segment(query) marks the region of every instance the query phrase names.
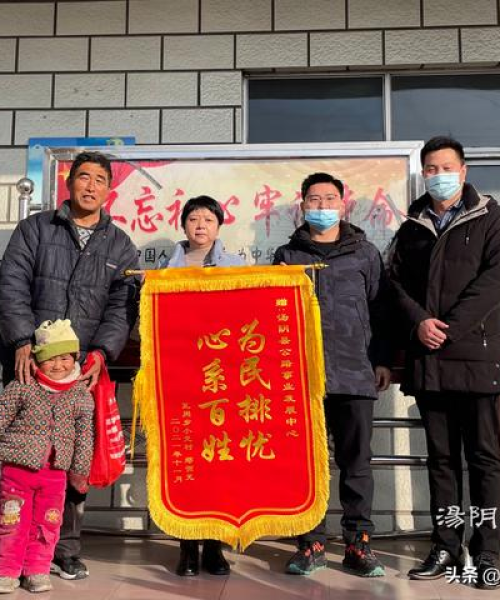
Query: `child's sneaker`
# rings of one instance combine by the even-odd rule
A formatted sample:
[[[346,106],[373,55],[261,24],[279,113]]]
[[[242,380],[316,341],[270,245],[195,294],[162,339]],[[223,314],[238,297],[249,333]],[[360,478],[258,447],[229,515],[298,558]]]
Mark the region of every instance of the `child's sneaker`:
[[[327,567],[327,560],[324,546],[318,542],[314,542],[311,546],[302,548],[291,557],[286,566],[286,573],[290,574],[309,575],[316,571]]]
[[[346,544],[344,561],[342,563],[345,569],[359,576],[366,577],[379,577],[385,575],[385,570],[383,566],[371,550],[370,545],[370,538],[368,532],[361,532],[356,535],[355,543]]]
[[[45,574],[35,574],[24,577],[22,583],[22,587],[30,592],[35,593],[50,591],[53,589],[50,579],[49,575]]]
[[[19,579],[5,576],[0,576],[0,594],[4,594],[13,592],[19,587],[20,583]]]

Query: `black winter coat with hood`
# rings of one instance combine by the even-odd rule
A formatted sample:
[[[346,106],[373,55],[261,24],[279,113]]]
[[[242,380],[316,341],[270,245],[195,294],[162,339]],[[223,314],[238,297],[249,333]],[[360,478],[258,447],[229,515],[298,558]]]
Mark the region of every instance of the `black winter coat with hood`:
[[[113,224],[109,215],[103,212],[99,221],[85,248],[81,250],[76,229],[70,218],[70,208],[67,200],[57,211],[44,211],[22,220],[13,232],[0,267],[0,333],[4,347],[14,349],[32,341],[35,329],[45,320],[70,319],[83,351],[100,348],[109,360],[116,359],[126,343],[137,315],[138,286],[134,277],[123,277],[124,269],[137,269],[137,251],[127,234]]]
[[[479,194],[471,184],[464,184],[462,197],[465,207],[439,236],[426,210],[432,199],[426,193],[409,207],[408,219],[401,227],[395,239],[391,261],[390,272],[401,314],[406,350],[406,365],[403,389],[408,394],[424,391],[452,391],[490,394],[500,391],[500,208],[494,199]],[[447,340],[439,350],[431,351],[418,341],[416,330],[420,322],[431,317],[440,319],[450,326],[446,331]]]
[[[340,394],[377,398],[374,373],[374,366],[390,366],[391,361],[389,339],[387,334],[388,286],[380,255],[376,247],[368,241],[362,230],[341,220],[339,242],[332,244],[319,244],[311,240],[309,226],[305,224],[294,232],[289,243],[277,249],[274,259],[274,265],[283,262],[289,264],[308,264],[320,261],[328,264],[328,268],[316,272],[316,293],[320,302],[326,376],[326,390],[328,394]]]

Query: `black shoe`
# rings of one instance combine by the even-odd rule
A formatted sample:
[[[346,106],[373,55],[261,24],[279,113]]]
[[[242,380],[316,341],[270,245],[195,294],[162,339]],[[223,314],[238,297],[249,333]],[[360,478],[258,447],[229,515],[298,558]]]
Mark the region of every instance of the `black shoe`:
[[[198,540],[180,540],[180,558],[176,570],[176,574],[179,576],[195,576],[199,574],[199,555]]]
[[[453,558],[449,552],[445,550],[439,550],[435,547],[433,547],[430,553],[420,566],[412,569],[408,573],[409,579],[420,580],[433,580],[441,578],[445,576],[447,568],[452,567],[459,566],[457,560]]]
[[[224,557],[222,553],[222,546],[220,541],[212,540],[205,540],[204,542],[201,563],[202,568],[209,573],[213,575],[228,575],[230,572],[230,565]]]
[[[52,561],[50,568],[50,572],[59,575],[62,579],[69,580],[78,580],[83,579],[89,576],[89,571],[86,565],[77,557],[71,557],[57,558],[55,557]]]
[[[327,560],[325,552],[324,545],[316,542],[309,546],[299,549],[290,559],[287,563],[285,570],[286,574],[309,575],[316,571],[327,567]]]
[[[385,570],[382,564],[371,550],[370,545],[370,535],[366,532],[361,532],[356,535],[355,543],[346,544],[345,555],[342,564],[345,569],[354,574],[363,577],[380,577],[385,575]]]
[[[493,554],[484,552],[473,558],[477,574],[476,589],[492,590],[498,588],[500,585],[500,570]]]

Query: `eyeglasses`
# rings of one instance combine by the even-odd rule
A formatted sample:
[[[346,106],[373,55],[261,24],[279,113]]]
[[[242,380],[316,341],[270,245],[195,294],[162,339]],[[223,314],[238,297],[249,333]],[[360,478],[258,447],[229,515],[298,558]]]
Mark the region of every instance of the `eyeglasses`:
[[[317,206],[322,205],[326,207],[330,207],[334,205],[343,199],[338,195],[328,195],[324,196],[316,195],[308,195],[305,199],[308,205],[313,206]]]

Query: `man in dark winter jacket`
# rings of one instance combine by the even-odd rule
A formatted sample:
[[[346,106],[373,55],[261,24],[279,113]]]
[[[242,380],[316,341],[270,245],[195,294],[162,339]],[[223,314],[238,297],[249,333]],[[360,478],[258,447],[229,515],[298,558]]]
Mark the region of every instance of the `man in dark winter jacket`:
[[[428,141],[420,153],[426,192],[410,206],[408,218],[397,234],[391,265],[391,274],[402,316],[406,346],[405,393],[415,395],[426,432],[433,532],[431,552],[421,566],[409,571],[410,578],[428,580],[445,576],[447,567],[459,566],[465,515],[454,521],[453,514],[462,510],[462,475],[461,450],[463,442],[469,472],[471,516],[476,516],[469,548],[477,571],[477,587],[490,590],[498,584],[498,562],[500,539],[495,519],[500,500],[500,442],[497,410],[500,384],[500,209],[495,200],[481,195],[467,182],[463,147],[456,140],[439,136]]]
[[[361,576],[384,576],[384,568],[370,549],[370,537],[374,528],[371,518],[373,491],[373,478],[370,465],[373,404],[378,392],[388,388],[390,381],[389,359],[383,339],[385,323],[383,317],[387,304],[387,287],[380,255],[376,247],[369,243],[361,230],[341,220],[344,210],[342,182],[325,173],[315,173],[306,178],[302,185],[302,209],[306,223],[292,234],[291,242],[276,251],[274,264],[308,264],[316,262],[326,263],[328,267],[317,274],[317,295],[320,303],[326,374],[326,396],[324,404],[326,420],[335,443],[335,458],[340,470],[340,500],[344,510],[342,525],[346,548],[343,563],[345,568]],[[286,572],[305,575],[325,567],[326,518],[312,531],[299,537],[299,550],[287,563]]]
[[[98,380],[102,362],[116,359],[126,343],[136,318],[138,289],[135,278],[123,276],[124,270],[137,268],[137,250],[127,235],[113,224],[110,216],[100,210],[109,192],[112,174],[109,160],[98,152],[80,153],[73,162],[67,182],[70,198],[57,211],[43,211],[20,222],[13,233],[0,268],[0,330],[4,383],[15,377],[21,382],[29,383],[31,376],[31,353],[34,331],[45,320],[70,319],[80,342],[82,354],[94,353],[95,364],[81,377],[92,388]],[[85,496],[68,486],[61,536],[55,555],[54,568],[64,579],[79,579],[88,575],[88,570],[78,558],[80,550],[80,535]]]

